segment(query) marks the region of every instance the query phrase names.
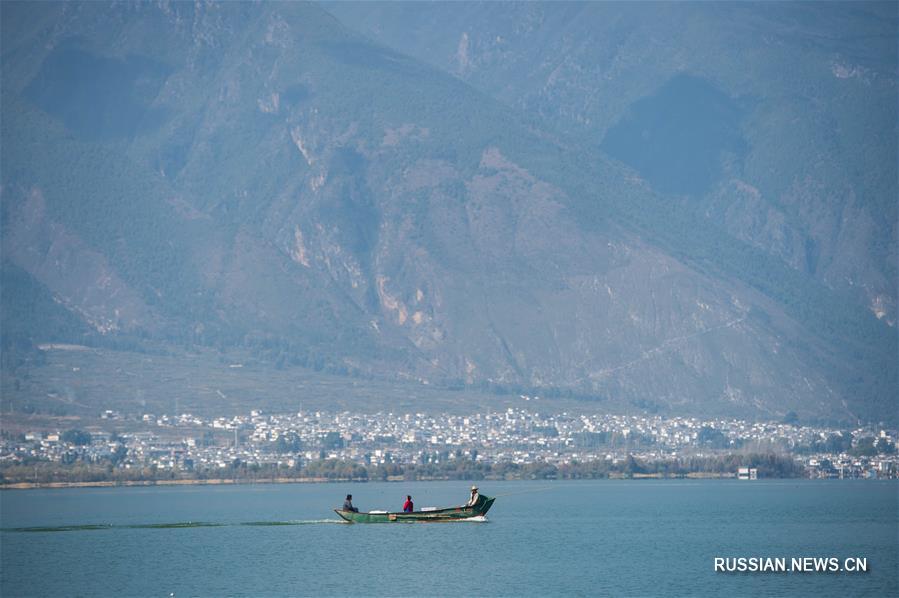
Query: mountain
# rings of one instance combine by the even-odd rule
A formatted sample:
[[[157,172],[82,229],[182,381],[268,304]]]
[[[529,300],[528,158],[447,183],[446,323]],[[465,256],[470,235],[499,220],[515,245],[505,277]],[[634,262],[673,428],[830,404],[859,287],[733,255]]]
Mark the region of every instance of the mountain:
[[[9,3],[2,4],[2,245],[3,385],[12,408],[34,399],[17,382],[33,373],[38,343],[76,343],[127,351],[248,351],[272,368],[296,368],[440,387],[578,397],[602,408],[773,417],[791,410],[806,418],[889,420],[896,414],[895,260],[895,165],[882,103],[896,83],[895,56],[876,51],[832,67],[833,73],[864,73],[868,92],[843,92],[854,104],[831,140],[843,153],[795,154],[795,148],[824,136],[814,111],[785,116],[777,95],[790,96],[795,77],[765,80],[766,74],[791,63],[779,51],[757,59],[766,67],[733,89],[687,61],[678,71],[647,53],[644,85],[603,83],[603,69],[557,79],[566,92],[535,96],[527,65],[562,58],[578,73],[591,57],[605,5],[578,7],[470,5],[423,6],[212,3]],[[628,39],[666,19],[627,8],[632,17],[606,26]],[[464,24],[465,68],[455,68],[427,44],[443,44]],[[792,40],[756,7],[746,7],[754,25],[740,35],[743,43],[763,29]],[[611,98],[617,101],[578,112],[576,91]],[[495,26],[510,45],[504,56],[483,49]],[[683,13],[720,21],[722,9],[690,7]],[[694,38],[708,55],[730,55],[710,39]],[[778,122],[789,122],[802,136],[772,134]],[[854,138],[877,127],[871,152]],[[847,179],[838,192],[831,178],[810,178],[812,171]],[[809,7],[825,16],[821,29],[836,26],[825,7]],[[534,13],[554,17],[530,24],[537,39],[524,34]],[[840,225],[820,237],[818,219]],[[851,74],[832,85],[858,84],[862,75]],[[835,105],[832,86],[816,92]],[[775,90],[758,97],[749,82]],[[660,144],[640,142],[646,132]]]
[[[542,125],[581,139],[585,145],[599,145],[608,155],[630,166],[655,191],[694,206],[716,225],[829,286],[855,295],[855,299],[892,325],[896,323],[897,238],[896,227],[897,134],[897,9],[895,3],[731,3],[678,5],[665,3],[430,3],[412,10],[398,2],[327,2],[329,11],[375,40],[451,73],[501,101],[539,119]]]

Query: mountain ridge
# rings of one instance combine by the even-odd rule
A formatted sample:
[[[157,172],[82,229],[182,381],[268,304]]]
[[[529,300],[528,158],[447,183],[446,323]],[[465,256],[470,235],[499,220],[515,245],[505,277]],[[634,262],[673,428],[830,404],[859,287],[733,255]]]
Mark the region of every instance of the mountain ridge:
[[[3,172],[4,316],[26,292],[20,272],[27,272],[55,301],[95,327],[87,341],[138,350],[149,342],[254,352],[269,364],[456,387],[572,393],[665,410],[697,411],[715,403],[742,415],[776,416],[790,410],[809,417],[883,419],[895,403],[894,330],[845,299],[695,215],[698,208],[657,195],[626,166],[538,124],[450,75],[366,40],[316,6],[264,4],[257,9],[214,3],[196,9],[181,5],[72,5],[36,9],[49,24],[33,37],[3,36],[4,148]],[[85,97],[109,88],[104,79],[68,82],[54,71],[56,64],[79,64],[114,80],[120,103],[82,101],[59,110],[34,89]],[[36,314],[31,334],[4,335],[4,347],[17,342],[86,341],[82,331],[55,337]],[[118,65],[151,64],[143,77],[123,79]],[[28,368],[4,366],[4,390]],[[147,125],[136,126],[118,110],[150,117]],[[63,258],[87,266],[74,270],[51,265]],[[6,29],[15,20],[4,4]]]

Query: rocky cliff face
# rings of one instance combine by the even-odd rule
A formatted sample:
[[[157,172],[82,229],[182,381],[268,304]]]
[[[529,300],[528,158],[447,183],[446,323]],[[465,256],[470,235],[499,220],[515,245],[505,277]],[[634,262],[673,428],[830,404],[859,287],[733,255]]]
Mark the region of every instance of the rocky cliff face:
[[[584,135],[558,123],[589,119],[555,95],[556,116],[529,110],[530,92],[498,92],[475,76],[517,54],[485,44],[482,30],[465,30],[448,73],[367,40],[315,5],[167,4],[106,5],[3,5],[3,210],[4,312],[9,315],[34,289],[9,272],[25,272],[46,295],[92,329],[42,327],[39,317],[21,333],[34,341],[118,342],[139,349],[144,342],[250,348],[267,361],[429,384],[568,394],[651,410],[773,416],[792,410],[809,417],[883,419],[895,400],[894,375],[882,367],[893,351],[895,290],[882,282],[890,272],[863,243],[883,227],[860,198],[845,202],[837,225],[826,209],[837,199],[793,182],[773,201],[762,174],[746,175],[759,149],[736,123],[737,139],[731,154],[751,146],[738,169],[722,162],[698,193],[659,191],[653,177],[675,176],[624,166]],[[854,248],[842,267],[881,296],[877,318],[863,299],[827,283],[845,245]],[[593,109],[606,124],[587,126],[591,134],[611,128],[622,111]],[[524,12],[502,26],[527,31]],[[836,236],[833,244],[818,244],[811,229]],[[578,83],[609,94],[593,77]],[[588,50],[590,36],[567,43]]]

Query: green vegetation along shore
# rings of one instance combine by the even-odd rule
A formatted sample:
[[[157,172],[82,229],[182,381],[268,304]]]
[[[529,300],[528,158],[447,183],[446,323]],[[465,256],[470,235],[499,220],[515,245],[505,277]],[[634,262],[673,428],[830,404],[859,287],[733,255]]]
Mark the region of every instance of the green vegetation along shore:
[[[308,462],[299,467],[249,466],[237,462],[226,468],[201,472],[176,472],[154,468],[123,470],[88,464],[59,464],[43,463],[6,467],[0,470],[0,488],[70,487],[136,485],[217,484],[263,483],[368,482],[449,480],[549,480],[554,479],[657,478],[734,477],[739,467],[757,467],[759,477],[774,478],[799,478],[805,475],[805,469],[790,457],[772,454],[749,454],[689,458],[678,460],[644,463],[631,456],[619,463],[600,461],[559,465],[539,462],[525,464],[505,463],[491,464],[472,462],[437,464],[391,464],[372,466],[334,459]]]

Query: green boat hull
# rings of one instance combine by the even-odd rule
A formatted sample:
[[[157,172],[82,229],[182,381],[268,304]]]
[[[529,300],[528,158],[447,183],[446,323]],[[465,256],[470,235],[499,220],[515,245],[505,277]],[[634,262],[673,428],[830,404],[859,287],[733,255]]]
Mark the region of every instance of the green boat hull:
[[[351,523],[408,523],[431,522],[449,522],[462,521],[484,516],[493,504],[495,498],[481,495],[474,506],[453,507],[426,511],[414,511],[409,513],[399,512],[354,512],[341,509],[334,510],[344,520]]]

